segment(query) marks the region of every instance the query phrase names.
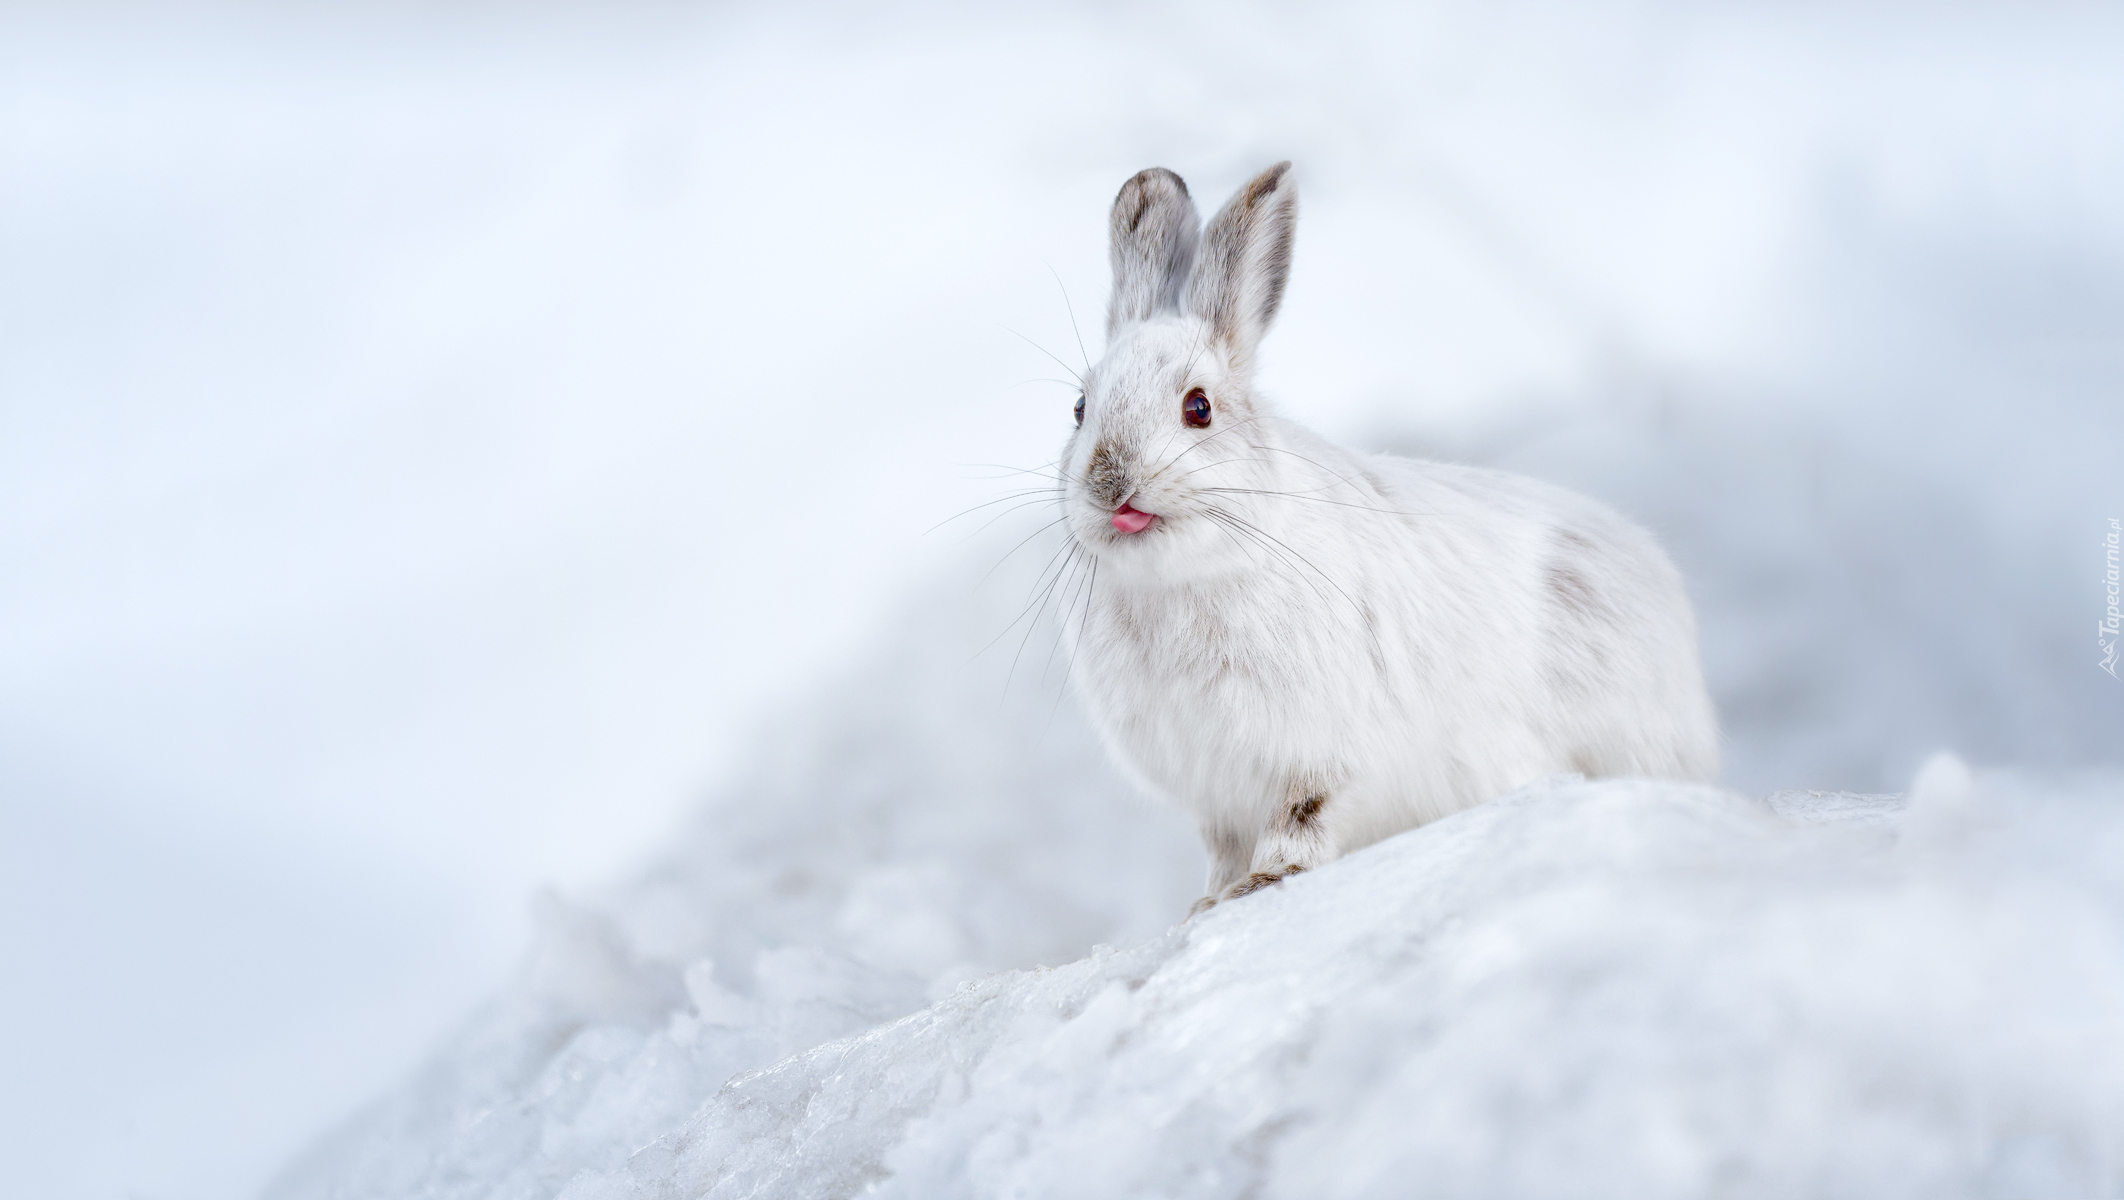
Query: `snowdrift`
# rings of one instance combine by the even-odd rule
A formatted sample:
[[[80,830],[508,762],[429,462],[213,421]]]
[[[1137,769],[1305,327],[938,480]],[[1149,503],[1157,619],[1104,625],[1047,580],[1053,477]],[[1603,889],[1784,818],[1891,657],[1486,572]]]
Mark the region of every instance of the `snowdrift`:
[[[2124,1192],[2124,885],[2124,776],[2056,769],[2097,740],[2108,680],[2053,682],[2016,653],[1961,653],[1928,621],[1853,603],[1876,574],[1924,579],[1943,551],[1893,512],[1824,503],[1749,430],[1700,424],[1619,440],[1605,470],[1642,488],[1599,487],[1666,537],[1698,592],[1711,671],[1743,786],[1905,773],[1937,736],[2051,766],[1984,774],[1935,758],[1905,796],[1792,791],[1763,795],[1643,781],[1549,780],[1176,926],[1200,888],[1202,855],[1181,818],[1133,797],[1066,696],[1052,628],[1011,626],[1036,590],[1037,545],[974,589],[996,546],[892,621],[876,659],[762,728],[752,769],[722,788],[643,876],[601,895],[541,901],[539,936],[519,976],[412,1080],[292,1164],[268,1194],[280,1198],[846,1196],[2078,1196]],[[2010,543],[1979,531],[1957,536],[1974,613],[2041,608],[2015,588]],[[1523,442],[1499,460],[1573,483],[1562,427]],[[1731,499],[1747,536],[1723,535],[1702,495]],[[1975,731],[2004,709],[2017,713],[1994,747]]]
[[[616,1171],[583,1174],[564,1196],[881,1194],[910,1196],[1905,1195],[2107,1193],[2107,1148],[2124,1088],[2124,990],[2117,904],[2048,871],[2076,857],[2089,884],[2102,864],[2074,798],[2000,791],[1977,801],[1948,763],[1900,836],[1885,819],[1894,798],[1803,796],[1767,805],[1711,790],[1627,782],[1541,786],[1422,831],[1125,951],[1104,950],[1061,969],[996,975],[904,1020],[739,1077]],[[704,1017],[676,1018],[681,1039]]]
[[[683,967],[645,957],[613,920],[556,907],[528,977],[421,1080],[322,1149],[277,1191],[282,1196],[1115,1196],[1798,1196],[2111,1195],[2124,1171],[2114,1149],[2124,1113],[2124,900],[2107,873],[2124,845],[2117,779],[1975,781],[1946,758],[1929,767],[1912,799],[1789,793],[1765,801],[1684,785],[1554,780],[1396,839],[1142,941],[1061,966],[990,974],[899,1020],[884,1020],[920,1002],[913,977],[817,949],[762,950],[741,983],[704,960]]]

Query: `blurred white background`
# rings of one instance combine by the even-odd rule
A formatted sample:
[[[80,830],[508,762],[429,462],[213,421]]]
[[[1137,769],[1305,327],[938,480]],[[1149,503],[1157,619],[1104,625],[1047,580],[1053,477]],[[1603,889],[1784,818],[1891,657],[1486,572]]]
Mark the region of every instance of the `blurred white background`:
[[[979,464],[1040,465],[1065,431],[1074,390],[1042,381],[1079,354],[1065,292],[1094,355],[1103,314],[1105,209],[1123,178],[1153,163],[1180,170],[1206,210],[1263,165],[1295,158],[1304,202],[1297,266],[1264,380],[1292,414],[1344,439],[1492,458],[1593,411],[1690,422],[1814,477],[1810,503],[1851,517],[1851,627],[1922,629],[1907,664],[1810,625],[1775,644],[1705,625],[1711,671],[1766,655],[1866,679],[1942,660],[1964,694],[1881,683],[1879,707],[1905,736],[1873,759],[1812,732],[1737,746],[1735,786],[1898,787],[1932,744],[2014,763],[2120,762],[2124,690],[2093,667],[2103,527],[2124,510],[2116,427],[2124,375],[2124,13],[2112,5],[1461,4],[824,8],[711,5],[13,6],[0,15],[0,1019],[0,1144],[20,1195],[178,1197],[244,1195],[322,1127],[399,1076],[510,967],[537,887],[585,888],[642,858],[775,713],[874,637],[896,599],[954,553],[934,523],[1009,486]],[[1655,475],[1610,488],[1619,503],[1688,509],[1694,483]],[[1619,479],[1592,444],[1549,462],[1561,478]],[[1721,692],[1745,730],[1779,698]],[[1867,574],[1881,537],[1909,551]]]

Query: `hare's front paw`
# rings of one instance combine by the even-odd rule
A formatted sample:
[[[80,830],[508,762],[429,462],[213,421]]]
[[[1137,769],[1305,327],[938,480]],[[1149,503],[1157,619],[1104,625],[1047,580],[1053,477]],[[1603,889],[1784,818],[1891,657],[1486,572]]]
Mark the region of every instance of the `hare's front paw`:
[[[1221,902],[1234,899],[1280,882],[1285,878],[1306,870],[1303,866],[1291,864],[1276,872],[1253,872],[1214,895],[1205,895],[1193,903],[1187,916],[1190,920]]]

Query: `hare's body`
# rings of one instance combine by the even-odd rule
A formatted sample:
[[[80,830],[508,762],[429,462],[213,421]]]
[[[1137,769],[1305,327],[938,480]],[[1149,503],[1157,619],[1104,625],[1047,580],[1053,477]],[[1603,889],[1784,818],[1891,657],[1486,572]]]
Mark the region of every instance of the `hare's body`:
[[[1231,573],[1205,572],[1178,583],[1104,559],[1074,650],[1079,689],[1113,752],[1149,787],[1194,815],[1213,854],[1211,895],[1252,876],[1311,866],[1554,773],[1706,778],[1714,768],[1715,734],[1698,667],[1693,622],[1676,573],[1646,536],[1606,510],[1557,489],[1494,471],[1347,454],[1280,422],[1261,422],[1262,439],[1311,461],[1274,453],[1257,490],[1291,494],[1229,497],[1225,509],[1255,529],[1225,526],[1246,547]],[[1324,799],[1304,823],[1289,814],[1312,796]]]
[[[1559,489],[1498,472],[1347,452],[1268,412],[1250,390],[1251,351],[1279,297],[1294,202],[1279,167],[1252,184],[1212,224],[1203,263],[1194,264],[1193,211],[1176,176],[1146,171],[1124,189],[1115,211],[1116,296],[1107,355],[1087,376],[1085,421],[1062,457],[1069,530],[1097,559],[1084,613],[1069,625],[1076,683],[1111,750],[1142,782],[1195,816],[1212,857],[1208,901],[1237,894],[1554,773],[1706,779],[1716,767],[1715,721],[1701,678],[1693,619],[1677,574],[1650,538],[1608,510]]]

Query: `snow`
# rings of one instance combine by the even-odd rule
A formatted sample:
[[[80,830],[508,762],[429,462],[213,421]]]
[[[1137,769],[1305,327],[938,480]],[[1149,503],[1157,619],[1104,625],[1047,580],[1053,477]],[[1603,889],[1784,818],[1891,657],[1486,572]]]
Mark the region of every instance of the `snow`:
[[[1979,774],[1943,754],[1905,797],[1788,791],[1757,799],[1722,789],[1645,781],[1548,780],[1178,925],[1193,868],[1182,831],[1124,798],[1074,720],[1041,726],[1042,697],[995,709],[980,695],[953,709],[853,706],[768,761],[803,764],[729,788],[658,870],[592,903],[544,902],[539,938],[518,980],[418,1077],[311,1154],[268,1194],[278,1197],[1053,1196],[1934,1196],[2111,1195],[2124,1185],[2124,895],[2112,868],[2124,844],[2124,776]],[[918,692],[952,656],[923,649],[894,663]]]
[[[2117,1114],[2124,1113],[2124,895],[2112,868],[2124,846],[2124,774],[1973,771],[1950,754],[1929,760],[1906,796],[1793,790],[1764,794],[1644,781],[1549,780],[1181,924],[1202,859],[1178,817],[1133,798],[1060,688],[1051,622],[985,650],[1037,577],[1030,550],[970,587],[1006,533],[905,609],[893,643],[792,711],[649,869],[624,886],[540,904],[538,937],[516,979],[419,1074],[291,1166],[270,1197],[1045,1196],[1735,1195],[2111,1195],[2124,1186]],[[1821,696],[1835,719],[1892,744],[1895,726]],[[1777,732],[1742,720],[1736,741]]]

